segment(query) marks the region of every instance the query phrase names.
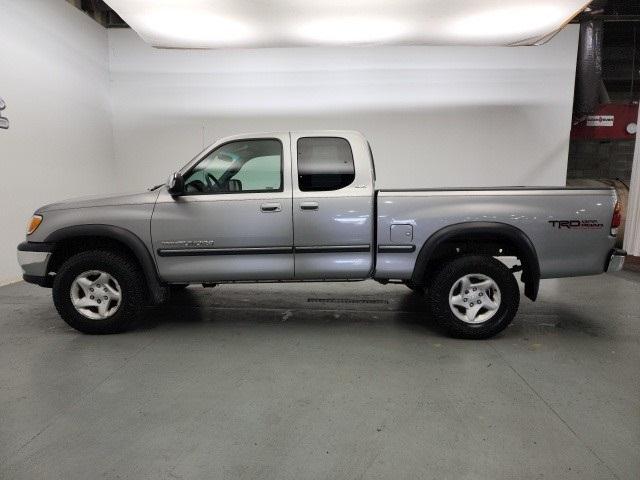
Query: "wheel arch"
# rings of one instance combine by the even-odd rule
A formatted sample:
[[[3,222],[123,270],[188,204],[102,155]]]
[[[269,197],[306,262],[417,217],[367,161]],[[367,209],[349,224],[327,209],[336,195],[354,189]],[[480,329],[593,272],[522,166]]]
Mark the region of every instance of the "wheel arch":
[[[139,265],[145,278],[150,299],[154,303],[161,303],[166,297],[166,289],[159,278],[154,260],[144,242],[134,233],[124,228],[110,225],[93,224],[78,225],[61,228],[51,233],[45,238],[44,242],[56,244],[49,265],[49,271],[55,271],[63,261],[73,254],[95,248],[102,248],[123,251],[135,259]]]
[[[527,235],[520,229],[508,224],[497,222],[463,222],[445,227],[432,234],[423,244],[417,258],[412,275],[411,280],[418,284],[425,284],[430,273],[444,261],[464,254],[477,254],[515,256],[520,260],[522,267],[522,280],[525,285],[525,295],[533,301],[537,298],[539,288],[540,272],[539,261],[535,247]]]

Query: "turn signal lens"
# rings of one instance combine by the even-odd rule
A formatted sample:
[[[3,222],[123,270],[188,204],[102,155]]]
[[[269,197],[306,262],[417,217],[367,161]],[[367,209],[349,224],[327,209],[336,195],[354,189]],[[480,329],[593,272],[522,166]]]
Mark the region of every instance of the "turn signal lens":
[[[36,231],[43,219],[43,217],[39,215],[33,215],[28,224],[27,229],[27,235],[29,235]]]
[[[618,228],[621,224],[622,218],[622,205],[618,200],[615,205],[611,223],[611,235],[616,237]]]

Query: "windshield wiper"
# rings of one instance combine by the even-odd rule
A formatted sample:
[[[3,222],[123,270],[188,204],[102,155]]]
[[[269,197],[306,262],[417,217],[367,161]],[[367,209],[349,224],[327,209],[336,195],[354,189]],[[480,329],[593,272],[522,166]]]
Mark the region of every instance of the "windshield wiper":
[[[156,190],[161,187],[164,186],[164,183],[162,183],[157,185],[156,185],[148,189],[148,191],[152,191]]]

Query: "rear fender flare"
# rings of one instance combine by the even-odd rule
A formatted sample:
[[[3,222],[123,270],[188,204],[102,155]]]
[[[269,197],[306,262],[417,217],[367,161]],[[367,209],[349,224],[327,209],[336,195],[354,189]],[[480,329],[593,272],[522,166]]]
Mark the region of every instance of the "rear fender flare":
[[[437,231],[426,240],[419,252],[412,276],[412,281],[424,285],[428,271],[429,264],[438,248],[446,242],[459,239],[478,237],[495,239],[497,241],[507,241],[516,247],[523,268],[522,279],[525,285],[525,295],[533,301],[537,298],[539,288],[540,272],[538,257],[535,247],[527,235],[520,229],[511,225],[497,222],[463,222],[445,227]]]

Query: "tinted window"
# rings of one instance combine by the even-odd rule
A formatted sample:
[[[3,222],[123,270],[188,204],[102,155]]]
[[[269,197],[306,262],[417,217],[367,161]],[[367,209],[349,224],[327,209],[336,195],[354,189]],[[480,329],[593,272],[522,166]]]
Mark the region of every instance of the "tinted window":
[[[231,142],[217,148],[200,161],[185,178],[185,188],[187,193],[198,194],[210,194],[282,191],[282,146],[280,141],[271,139],[256,139]]]
[[[329,191],[341,189],[349,185],[354,181],[355,175],[353,156],[350,145],[346,139],[333,137],[306,137],[298,139],[297,146],[298,183],[300,191]]]

